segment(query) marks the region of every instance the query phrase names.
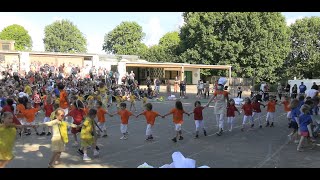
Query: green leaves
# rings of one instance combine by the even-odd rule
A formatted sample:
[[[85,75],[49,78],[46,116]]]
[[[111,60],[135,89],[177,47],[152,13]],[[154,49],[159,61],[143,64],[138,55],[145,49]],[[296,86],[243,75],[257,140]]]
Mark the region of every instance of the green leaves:
[[[146,49],[145,45],[141,43],[145,35],[142,31],[142,27],[138,24],[135,22],[122,22],[121,24],[116,27],[111,31],[105,35],[104,39],[103,50],[108,53],[118,54],[133,55],[137,55],[140,53],[144,54]]]
[[[1,31],[3,32],[0,32],[0,39],[3,40],[15,40],[15,50],[21,51],[24,50],[31,50],[32,48],[32,40],[30,35],[29,35],[27,30],[22,26],[15,24],[8,26]]]
[[[45,46],[45,51],[64,52],[72,53],[79,52],[86,52],[87,50],[87,43],[86,39],[79,29],[71,21],[67,20],[63,20],[59,21],[56,21],[53,23],[45,27],[45,38],[43,39]]]
[[[284,17],[279,13],[247,12],[194,12],[183,14],[185,24],[181,29],[180,35],[181,41],[181,48],[182,52],[181,57],[186,62],[201,64],[231,64],[234,68],[234,75],[245,77],[254,77],[257,82],[264,80],[272,82],[277,81],[277,76],[276,69],[282,67],[283,62],[287,55],[290,49],[289,38],[289,30],[286,25]]]

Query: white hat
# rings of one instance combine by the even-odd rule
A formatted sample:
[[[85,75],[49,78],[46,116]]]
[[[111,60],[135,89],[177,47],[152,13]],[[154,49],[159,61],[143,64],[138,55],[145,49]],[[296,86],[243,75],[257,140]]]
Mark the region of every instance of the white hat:
[[[28,95],[25,94],[27,93],[22,92],[21,92],[17,95],[21,98]]]

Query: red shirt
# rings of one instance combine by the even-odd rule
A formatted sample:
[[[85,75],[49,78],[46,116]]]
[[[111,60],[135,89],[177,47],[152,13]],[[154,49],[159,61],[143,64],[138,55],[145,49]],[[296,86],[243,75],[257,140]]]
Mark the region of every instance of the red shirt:
[[[85,115],[85,112],[81,109],[72,109],[74,110],[70,111],[68,115],[72,117],[74,121],[72,122],[77,125],[81,124],[82,121]]]
[[[13,123],[17,125],[21,125],[20,121],[17,119],[13,112],[13,111],[9,105],[7,105],[3,107],[2,112],[11,112],[13,115]]]
[[[199,107],[195,107],[193,113],[194,111],[194,120],[203,120],[202,110],[205,108],[201,106]]]
[[[254,112],[260,113],[261,112],[261,108],[260,107],[261,103],[259,102],[254,102],[250,105],[252,105],[253,111]]]
[[[124,124],[128,124],[128,121],[130,116],[133,115],[131,112],[125,109],[123,110],[119,110],[118,113],[120,115],[121,119],[121,123]]]
[[[238,110],[234,104],[232,105],[228,105],[227,108],[227,117],[235,117],[235,111],[239,111]]]
[[[50,117],[51,113],[54,111],[53,106],[52,104],[46,104],[45,106],[44,104],[45,116],[46,117]]]
[[[155,122],[156,117],[159,116],[159,113],[154,111],[144,111],[142,114],[144,115],[147,121],[147,124],[149,124],[153,126]]]
[[[252,109],[252,104],[249,104],[245,103],[242,107],[242,108],[244,111],[244,115],[247,116],[252,116],[252,112],[253,108]]]

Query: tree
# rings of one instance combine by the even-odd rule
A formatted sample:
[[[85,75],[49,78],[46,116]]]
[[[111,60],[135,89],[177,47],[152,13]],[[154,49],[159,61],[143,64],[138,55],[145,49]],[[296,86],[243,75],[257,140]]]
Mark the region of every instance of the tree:
[[[146,46],[142,43],[141,42],[143,39],[145,35],[142,30],[141,26],[135,22],[122,22],[121,24],[117,26],[111,31],[106,34],[105,34],[103,47],[102,47],[105,52],[116,54],[137,55],[142,52],[146,51]]]
[[[3,32],[0,32],[0,39],[3,40],[14,40],[15,42],[15,46],[14,44],[15,50],[21,50],[19,51],[28,50],[28,51],[32,50],[32,41],[31,37],[28,33],[28,32],[24,27],[17,24],[13,24],[13,25],[8,26],[1,31]]]
[[[281,73],[288,77],[307,78],[311,79],[320,77],[320,72],[318,71],[320,67],[320,61],[319,63],[320,55],[320,17],[312,17],[310,18],[305,18],[298,20],[290,26],[292,33],[290,38],[291,40],[291,50],[285,62],[285,67]]]
[[[45,50],[47,51],[62,52],[67,52],[71,53],[78,52],[86,52],[87,50],[87,43],[86,39],[83,34],[71,21],[67,20],[58,20],[51,24],[46,26],[45,29],[45,38],[43,39],[45,46]]]
[[[281,13],[251,12],[192,12],[183,14],[185,24],[181,28],[180,36],[181,40],[181,60],[189,63],[208,64],[228,64],[233,66],[233,76],[250,77],[254,77],[257,82],[264,80],[273,82],[277,80],[276,69],[282,66],[284,60],[287,56],[290,49],[289,38],[289,31],[284,18]]]
[[[159,41],[159,45],[155,45],[149,48],[147,52],[147,53],[142,56],[141,57],[148,60],[148,61],[155,62],[180,62],[179,55],[178,57],[179,51],[180,40],[179,33],[177,32],[167,32]]]

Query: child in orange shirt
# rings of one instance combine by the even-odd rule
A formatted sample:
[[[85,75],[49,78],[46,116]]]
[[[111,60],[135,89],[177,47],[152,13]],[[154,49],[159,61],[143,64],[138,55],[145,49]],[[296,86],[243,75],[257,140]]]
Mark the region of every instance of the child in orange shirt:
[[[101,101],[97,101],[97,111],[98,125],[99,129],[103,131],[103,133],[102,137],[107,137],[106,125],[105,124],[106,119],[105,118],[105,114],[109,114],[111,117],[112,115],[107,112],[102,106],[103,106],[103,103]],[[100,136],[100,130],[98,133],[98,136]]]
[[[126,109],[126,103],[121,103],[120,106],[120,110],[117,112],[110,115],[113,116],[117,114],[120,115],[121,119],[120,130],[123,135],[120,139],[122,140],[126,140],[128,137],[128,133],[127,128],[129,117],[133,115],[135,116],[135,115]]]
[[[34,131],[35,130],[37,135],[40,135],[37,130],[37,128],[33,125],[35,125],[35,122],[34,122],[36,114],[40,109],[41,108],[32,108],[30,101],[29,103],[28,101],[26,109],[22,111],[22,112],[26,119],[26,125],[29,125],[34,126]],[[28,133],[25,135],[31,135],[31,130],[29,129],[27,129]]]
[[[137,115],[136,117],[137,119],[140,115],[144,115],[146,119],[147,123],[146,134],[147,138],[146,139],[147,141],[152,140],[153,140],[152,131],[153,126],[155,122],[155,118],[159,116],[161,116],[158,112],[152,111],[152,105],[151,103],[147,103],[145,106],[145,111]]]
[[[270,126],[269,125],[271,126],[269,127],[274,127],[274,116],[276,108],[276,105],[277,103],[274,96],[270,96],[270,101],[268,101],[266,105],[267,107],[267,113],[266,120],[267,122],[266,127]],[[270,125],[269,120],[271,119],[271,125]]]
[[[284,109],[286,113],[287,111],[287,118],[290,124],[291,120],[291,113],[290,102],[290,98],[287,96],[285,96],[284,99],[285,100],[280,103],[284,105]]]
[[[171,109],[171,111],[162,117],[164,118],[168,115],[173,114],[173,122],[175,123],[175,127],[176,135],[172,140],[173,142],[177,142],[177,138],[179,137],[179,140],[183,140],[182,134],[181,127],[183,123],[183,114],[187,114],[188,116],[191,115],[183,110],[182,102],[178,100],[175,104],[175,108]]]

